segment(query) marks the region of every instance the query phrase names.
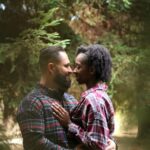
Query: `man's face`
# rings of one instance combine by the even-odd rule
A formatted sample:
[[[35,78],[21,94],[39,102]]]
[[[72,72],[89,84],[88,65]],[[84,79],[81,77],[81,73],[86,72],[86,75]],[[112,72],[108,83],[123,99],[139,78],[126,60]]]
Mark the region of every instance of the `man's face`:
[[[89,82],[90,77],[90,73],[89,68],[86,62],[86,58],[87,59],[85,54],[84,53],[80,53],[76,56],[75,60],[75,64],[74,73],[75,73],[76,79],[79,84],[87,84],[88,80]]]
[[[67,52],[59,52],[59,61],[56,65],[56,68],[54,78],[55,83],[58,85],[61,90],[67,91],[70,86],[71,86],[71,82],[70,75],[72,72],[72,70],[70,66],[70,62],[68,57],[66,53]]]

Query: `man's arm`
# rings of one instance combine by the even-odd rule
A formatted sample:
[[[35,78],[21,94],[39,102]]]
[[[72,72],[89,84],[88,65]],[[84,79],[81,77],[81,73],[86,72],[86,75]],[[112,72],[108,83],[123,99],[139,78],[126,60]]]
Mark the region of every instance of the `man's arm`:
[[[44,133],[45,129],[44,118],[41,113],[40,110],[25,110],[27,111],[23,111],[17,114],[17,120],[19,124],[23,138],[24,146],[24,148],[28,150],[28,149],[33,150],[57,150],[55,149],[63,150],[67,150],[67,148],[62,147],[55,143],[54,143],[45,137]]]

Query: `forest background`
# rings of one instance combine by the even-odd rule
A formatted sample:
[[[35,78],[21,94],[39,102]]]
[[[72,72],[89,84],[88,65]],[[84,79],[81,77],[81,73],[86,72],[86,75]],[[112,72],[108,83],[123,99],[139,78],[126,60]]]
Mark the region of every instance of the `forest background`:
[[[19,103],[26,93],[31,90],[39,78],[38,56],[40,49],[49,45],[59,45],[65,48],[73,64],[75,51],[78,46],[85,44],[97,43],[105,45],[109,49],[113,59],[113,70],[112,77],[109,88],[109,93],[111,96],[116,112],[116,121],[117,127],[116,132],[116,136],[123,135],[123,138],[117,139],[122,148],[132,150],[148,150],[150,147],[147,142],[150,137],[150,105],[149,94],[150,84],[149,79],[150,31],[150,0],[0,0],[0,149],[11,149],[10,144],[8,144],[7,139],[20,135],[18,130],[16,128],[15,114]],[[74,77],[72,77],[73,81],[70,91],[78,100],[81,93],[85,88],[76,84]],[[135,139],[131,138],[133,133]],[[125,144],[122,146],[122,141]]]

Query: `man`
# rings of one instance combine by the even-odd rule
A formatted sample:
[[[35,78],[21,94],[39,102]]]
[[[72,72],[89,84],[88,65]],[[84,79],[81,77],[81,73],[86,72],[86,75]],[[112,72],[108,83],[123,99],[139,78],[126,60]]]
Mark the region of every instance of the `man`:
[[[83,46],[79,47],[76,57],[75,61],[76,65],[74,72],[76,76],[76,80],[77,80],[79,84],[86,84],[87,89],[82,95],[81,99],[79,103],[71,112],[69,117],[68,112],[56,103],[55,106],[53,103],[52,109],[53,107],[55,117],[59,120],[62,125],[67,128],[71,135],[73,135],[80,143],[84,144],[84,149],[95,150],[105,150],[108,143],[107,143],[109,138],[112,138],[112,134],[114,130],[114,111],[112,103],[108,96],[106,92],[107,87],[105,83],[109,81],[111,73],[111,57],[108,51],[105,47],[101,45],[95,44],[96,45]]]
[[[69,139],[67,135],[67,131],[53,115],[53,111],[52,111],[51,107],[53,103],[57,103],[64,108],[69,112],[74,107],[77,105],[77,101],[69,94],[65,93],[69,88],[71,83],[70,79],[70,75],[72,72],[70,65],[70,62],[66,53],[62,47],[56,46],[51,46],[47,48],[42,50],[41,49],[39,61],[41,72],[41,77],[39,82],[35,88],[24,98],[19,107],[17,115],[17,120],[19,124],[23,138],[23,145],[25,150],[58,150],[56,149],[63,150],[74,149],[74,148],[78,149],[77,143],[75,143]]]

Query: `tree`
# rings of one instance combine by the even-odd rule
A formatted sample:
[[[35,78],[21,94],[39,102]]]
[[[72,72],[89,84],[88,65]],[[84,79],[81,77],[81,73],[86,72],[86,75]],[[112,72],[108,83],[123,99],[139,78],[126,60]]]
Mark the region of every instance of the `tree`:
[[[150,27],[149,29],[150,23],[150,19],[149,21],[150,16],[149,12],[150,8],[150,2],[146,0],[142,0],[144,1],[137,1],[132,4],[134,4],[132,8],[131,14],[132,16],[136,13],[137,16],[136,16],[135,20],[140,27],[139,33],[137,36],[137,47],[139,48],[138,51],[140,57],[139,58],[136,77],[136,90],[137,108],[138,128],[138,137],[141,138],[146,137],[144,136],[149,136],[150,130],[149,128],[150,124],[150,120],[148,114],[150,114],[150,110],[149,91],[150,87],[149,78],[150,74],[149,67],[149,60],[150,54],[149,50],[150,50],[149,42],[150,36]]]
[[[60,18],[55,18],[55,15],[58,9],[55,5],[48,8],[44,6],[51,3],[48,1],[16,1],[15,2],[9,1],[4,2],[6,9],[1,11],[0,14],[1,35],[0,38],[1,43],[0,44],[0,77],[1,83],[0,90],[2,94],[2,98],[4,106],[4,120],[8,121],[7,120],[10,115],[14,116],[15,110],[16,112],[16,107],[18,103],[22,97],[32,86],[35,81],[37,81],[39,72],[38,67],[38,58],[39,50],[47,45],[60,45],[65,48],[70,41],[66,39],[66,40],[61,39],[59,33],[55,30],[55,26],[59,25],[63,20]],[[19,19],[24,20],[18,23]],[[10,22],[13,22],[13,26],[11,26]],[[5,28],[8,32],[5,33]],[[8,30],[7,29],[12,29]]]
[[[119,1],[114,0],[110,1],[94,1],[96,0],[88,1],[84,1],[77,1],[68,3],[72,6],[71,16],[72,14],[72,20],[70,21],[70,25],[76,33],[78,33],[82,38],[83,42],[88,43],[101,43],[106,45],[110,50],[112,54],[113,58],[113,74],[111,84],[111,94],[114,96],[113,99],[118,99],[114,101],[117,108],[122,110],[124,112],[132,113],[138,112],[137,117],[139,130],[138,135],[139,137],[149,133],[148,130],[150,120],[146,114],[150,112],[150,105],[148,100],[149,78],[149,43],[150,23],[149,18],[150,2],[146,0],[141,1],[139,0],[138,2],[133,0]],[[142,85],[145,87],[141,89]]]
[[[37,65],[39,50],[46,45],[59,45],[66,47],[67,51],[73,61],[74,51],[78,45],[85,43],[98,43],[106,45],[109,48],[113,58],[113,72],[110,87],[111,87],[110,94],[112,95],[116,108],[128,112],[132,112],[145,110],[145,106],[149,106],[148,99],[145,94],[149,86],[148,79],[145,81],[141,80],[141,75],[145,80],[149,72],[143,68],[148,68],[148,64],[149,34],[149,11],[149,2],[145,0],[141,1],[129,0],[120,1],[116,0],[107,1],[109,0],[60,0],[13,0],[1,0],[0,3],[0,78],[1,83],[0,86],[0,91],[2,94],[1,98],[4,104],[4,119],[15,112],[16,106],[21,98],[27,93],[38,78],[39,73]],[[142,124],[141,120],[143,116],[138,115],[139,125],[139,130],[139,135],[144,132],[144,126],[149,123]],[[140,87],[144,84],[145,88],[141,90]],[[144,109],[140,110],[141,103]],[[140,73],[144,71],[144,75]],[[69,40],[65,40],[63,39],[71,39]]]

